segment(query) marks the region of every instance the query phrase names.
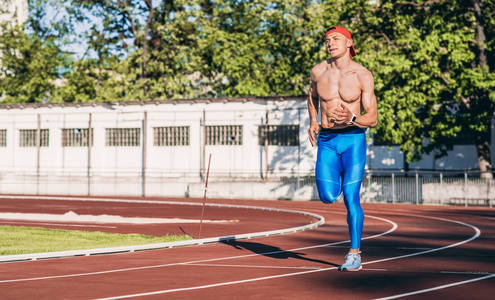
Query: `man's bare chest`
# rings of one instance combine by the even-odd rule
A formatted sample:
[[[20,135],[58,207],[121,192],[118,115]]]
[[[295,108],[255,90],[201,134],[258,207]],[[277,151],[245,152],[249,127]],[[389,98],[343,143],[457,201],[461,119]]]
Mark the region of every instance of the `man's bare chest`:
[[[361,95],[361,88],[358,80],[355,74],[350,72],[344,73],[337,71],[325,71],[322,75],[317,82],[317,90],[321,100],[325,101],[326,100],[328,101],[337,99],[342,100],[346,102],[353,102],[359,99]]]

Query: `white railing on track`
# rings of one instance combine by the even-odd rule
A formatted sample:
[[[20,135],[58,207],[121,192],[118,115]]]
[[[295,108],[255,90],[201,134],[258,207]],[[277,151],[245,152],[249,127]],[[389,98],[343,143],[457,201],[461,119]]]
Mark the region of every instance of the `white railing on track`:
[[[317,222],[301,226],[283,229],[243,234],[190,240],[164,243],[103,248],[62,251],[26,254],[0,256],[0,262],[5,262],[24,261],[55,258],[85,256],[107,254],[121,253],[168,248],[197,245],[237,240],[271,236],[299,232],[315,228],[324,224],[325,220],[322,216],[307,212],[261,207],[251,206],[220,204],[204,204],[207,206],[262,210],[297,214],[316,218]],[[0,196],[3,199],[38,199],[82,201],[95,201],[114,202],[158,204],[181,205],[202,206],[202,203],[165,201],[134,200],[130,199],[83,198],[71,197],[25,196]]]

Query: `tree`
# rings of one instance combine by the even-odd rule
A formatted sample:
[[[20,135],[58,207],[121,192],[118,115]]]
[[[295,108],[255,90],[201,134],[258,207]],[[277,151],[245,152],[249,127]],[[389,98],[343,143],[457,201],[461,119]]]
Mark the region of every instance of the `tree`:
[[[269,0],[251,1],[199,1],[200,11],[205,13],[199,14],[199,44],[202,63],[198,69],[205,78],[204,84],[208,84],[216,96],[232,96],[253,95],[257,96],[278,95],[300,95],[306,93],[310,71],[316,62],[323,59],[322,53],[323,37],[321,33],[324,29],[323,6],[322,1]]]
[[[454,146],[456,137],[463,135],[474,137],[478,156],[478,164],[483,177],[491,178],[490,137],[491,120],[494,114],[495,88],[494,24],[492,20],[495,9],[494,1],[469,0],[391,1],[386,0],[371,4],[367,1],[356,1],[346,7],[345,17],[359,41],[362,53],[358,56],[375,74],[376,91],[379,101],[379,123],[377,129],[382,139],[400,145],[406,156],[408,162],[416,160],[425,154],[434,153],[437,158],[446,155]]]
[[[29,17],[26,23],[19,26],[12,26],[7,23],[1,24],[0,47],[0,93],[4,103],[49,102],[58,85],[62,84],[61,79],[65,70],[68,57],[60,48],[65,41],[66,34],[73,29],[71,23],[63,16],[54,21],[54,16],[61,14],[64,9],[56,0],[28,0],[29,10]]]
[[[94,24],[86,38],[89,40],[89,50],[93,50],[97,57],[99,73],[103,72],[111,66],[110,62],[116,58],[112,56],[125,56],[134,50],[139,51],[140,56],[139,61],[139,68],[140,72],[139,81],[140,92],[145,97],[147,96],[149,87],[147,82],[149,37],[154,35],[154,8],[151,0],[99,0],[95,1],[83,0],[77,0],[73,2],[71,10],[73,15],[78,16],[79,22],[88,22],[95,19],[100,22],[99,26]],[[133,41],[134,47],[128,44],[129,39]]]
[[[67,77],[68,81],[61,91],[56,101],[80,101],[84,99],[96,101],[185,98],[252,95],[259,96],[282,94],[305,94],[311,68],[324,57],[322,33],[324,26],[323,1],[269,0],[250,1],[170,0],[155,2],[154,7],[149,0],[104,1],[73,0],[71,15],[80,22],[87,22],[93,18],[101,20],[101,26],[94,25],[85,37],[91,54],[82,58],[88,62],[71,67],[75,73]],[[84,97],[73,92],[80,83],[92,81],[81,77],[90,76],[97,81],[96,92],[92,91],[92,84],[83,89],[93,96]],[[89,68],[81,72],[76,69],[83,65]],[[117,59],[115,54],[128,52]],[[132,40],[132,46],[127,45]]]
[[[56,82],[60,77],[58,71],[63,64],[64,59],[57,46],[49,42],[42,42],[37,35],[27,35],[21,26],[11,27],[3,24],[0,39],[0,59],[1,63],[0,74],[0,93],[3,99],[2,103],[21,103],[48,102],[51,95],[55,89]]]
[[[5,62],[0,80],[0,89],[7,101],[18,102],[40,101],[50,96],[51,101],[119,101],[143,99],[285,95],[306,93],[311,68],[327,56],[323,42],[324,29],[337,24],[348,27],[352,33],[359,54],[355,59],[373,72],[378,100],[379,123],[375,130],[378,139],[400,145],[408,162],[420,159],[423,155],[433,153],[437,158],[446,155],[459,136],[472,136],[478,152],[478,164],[483,177],[491,177],[490,151],[491,123],[495,109],[494,0],[376,0],[337,1],[313,0],[214,0],[75,0],[66,5],[58,0],[30,0],[31,17],[28,33],[3,34],[0,40]],[[79,60],[70,59],[59,49],[70,41],[68,33],[75,28],[74,22],[97,22],[84,33],[89,52]],[[48,19],[43,5],[50,4],[68,12],[59,24]],[[55,87],[54,82],[63,75],[63,86]]]

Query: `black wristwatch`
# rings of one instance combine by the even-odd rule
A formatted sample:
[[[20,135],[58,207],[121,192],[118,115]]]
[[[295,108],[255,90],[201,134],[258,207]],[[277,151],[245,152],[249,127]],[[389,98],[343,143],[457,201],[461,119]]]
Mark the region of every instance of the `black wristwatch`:
[[[352,112],[353,115],[350,121],[349,120],[349,124],[354,124],[354,123],[356,120],[357,116],[353,113]]]

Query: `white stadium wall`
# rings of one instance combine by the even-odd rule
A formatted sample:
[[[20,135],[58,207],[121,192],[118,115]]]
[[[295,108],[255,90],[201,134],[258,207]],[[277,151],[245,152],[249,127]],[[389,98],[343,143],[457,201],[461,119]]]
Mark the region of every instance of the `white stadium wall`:
[[[48,104],[0,105],[0,128],[5,134],[5,145],[0,146],[0,193],[64,194],[178,196],[196,195],[200,192],[210,154],[212,154],[210,179],[220,181],[239,181],[237,185],[231,184],[217,194],[228,193],[235,196],[240,190],[247,189],[254,195],[260,192],[256,188],[243,186],[243,181],[264,181],[277,178],[301,178],[313,175],[317,148],[312,148],[307,139],[307,131],[309,124],[305,97],[268,97],[266,98],[193,100],[116,103]],[[410,169],[444,170],[477,169],[475,145],[464,146],[456,146],[449,156],[434,160],[432,156],[425,156],[422,161],[409,164]],[[266,122],[267,113],[269,125],[299,125],[299,144],[291,146],[259,145],[258,128]],[[368,145],[367,169],[399,170],[404,168],[403,154],[396,145],[391,147]],[[243,126],[239,145],[205,145],[203,125],[212,126]],[[154,128],[189,126],[188,145],[170,146],[154,145]],[[140,131],[139,141],[133,146],[110,146],[106,144],[106,129],[124,129]],[[89,127],[90,121],[93,132],[92,147],[88,153],[88,146],[72,147],[63,147],[63,129],[79,132]],[[49,130],[49,144],[41,147],[21,147],[21,131],[38,129],[38,121],[40,130]],[[304,194],[314,194],[313,188],[309,188]],[[495,149],[492,142],[492,154]]]

